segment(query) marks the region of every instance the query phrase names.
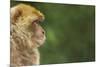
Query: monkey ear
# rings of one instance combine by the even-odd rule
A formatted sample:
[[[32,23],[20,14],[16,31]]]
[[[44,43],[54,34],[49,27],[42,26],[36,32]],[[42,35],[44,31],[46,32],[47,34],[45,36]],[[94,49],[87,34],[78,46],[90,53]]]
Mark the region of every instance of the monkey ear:
[[[21,16],[22,12],[21,9],[17,8],[18,7],[15,7],[11,8],[11,9],[10,13],[11,23],[16,23],[17,19]]]

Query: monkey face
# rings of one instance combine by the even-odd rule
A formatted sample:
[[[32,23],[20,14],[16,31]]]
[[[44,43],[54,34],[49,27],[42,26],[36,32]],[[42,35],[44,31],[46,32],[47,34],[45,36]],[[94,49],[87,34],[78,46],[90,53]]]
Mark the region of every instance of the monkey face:
[[[45,35],[45,31],[44,30],[39,24],[35,23],[33,24],[34,30],[34,34],[32,38],[34,42],[35,41],[38,45],[38,46],[43,44],[44,43],[46,38]]]
[[[20,4],[12,8],[11,9],[11,24],[12,24],[19,27],[17,30],[20,30],[19,33],[24,31],[29,40],[31,39],[32,42],[36,44],[38,45],[36,46],[39,46],[43,44],[46,38],[45,36],[45,32],[41,26],[40,27],[39,23],[44,20],[44,15],[39,11],[33,7],[32,7],[28,5]]]

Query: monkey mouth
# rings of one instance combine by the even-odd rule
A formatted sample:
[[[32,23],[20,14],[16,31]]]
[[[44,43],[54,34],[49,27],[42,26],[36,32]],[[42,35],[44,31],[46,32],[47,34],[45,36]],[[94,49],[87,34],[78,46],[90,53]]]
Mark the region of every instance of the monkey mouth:
[[[39,45],[41,45],[45,42],[46,38],[45,35],[44,37],[40,37],[36,39],[36,43]]]

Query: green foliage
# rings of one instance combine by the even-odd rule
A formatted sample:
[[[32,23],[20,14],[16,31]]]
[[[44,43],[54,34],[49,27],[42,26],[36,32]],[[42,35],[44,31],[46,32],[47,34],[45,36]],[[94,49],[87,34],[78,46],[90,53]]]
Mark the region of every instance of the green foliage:
[[[35,7],[41,11],[45,16],[45,20],[42,24],[41,22],[42,27],[46,30],[46,36],[47,38],[45,44],[39,48],[41,55],[41,64],[48,64],[61,63],[72,62],[89,61],[94,61],[95,59],[95,6],[83,5],[70,5],[49,3],[45,3],[29,2],[22,2],[14,1],[11,3],[11,7],[12,6],[19,3],[24,3],[29,4]]]

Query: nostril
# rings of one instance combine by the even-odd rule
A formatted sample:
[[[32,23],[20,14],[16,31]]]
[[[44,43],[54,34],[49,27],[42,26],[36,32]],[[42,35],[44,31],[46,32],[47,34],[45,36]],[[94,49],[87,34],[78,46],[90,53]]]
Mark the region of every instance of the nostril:
[[[43,34],[46,34],[44,33],[46,32],[42,31]]]

